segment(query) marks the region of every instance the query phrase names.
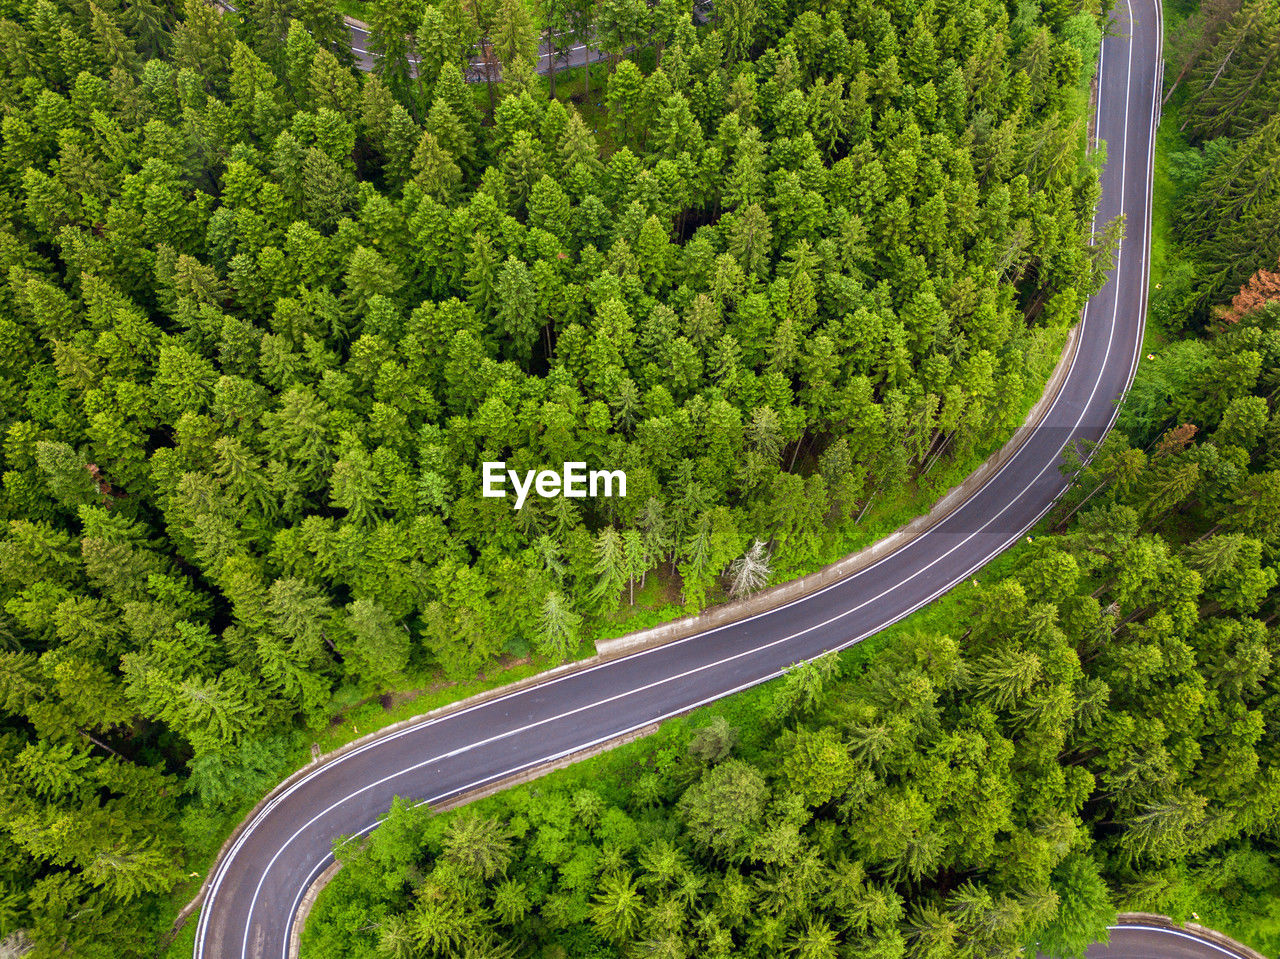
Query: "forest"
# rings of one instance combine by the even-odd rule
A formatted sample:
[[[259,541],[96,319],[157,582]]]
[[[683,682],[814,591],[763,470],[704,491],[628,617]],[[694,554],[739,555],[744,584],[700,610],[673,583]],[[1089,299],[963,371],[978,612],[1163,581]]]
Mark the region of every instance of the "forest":
[[[940,617],[843,655],[805,663],[753,694],[739,694],[602,758],[443,815],[400,801],[367,840],[334,844],[342,866],[308,923],[302,957],[749,957],[916,959],[1082,955],[1123,909],[1218,922],[1272,956],[1280,945],[1280,618],[1280,289],[1269,299],[1141,369],[1132,402],[1041,530],[1003,573],[986,577]]]
[[[1169,243],[1152,289],[1153,347],[1121,409],[1118,426],[1083,466],[1067,496],[1009,562],[901,628],[837,658],[802,664],[777,683],[721,701],[607,756],[444,815],[398,802],[368,841],[334,844],[343,865],[309,922],[302,956],[718,956],[877,957],[1080,956],[1121,910],[1150,911],[1220,927],[1268,956],[1280,954],[1280,343],[1280,213],[1274,205],[1279,7],[1227,1],[1174,12],[1165,118],[1163,217]]]
[[[1280,257],[1280,181],[1274,174],[1280,166],[1280,119],[1273,106],[1280,101],[1280,3],[1273,0],[1206,0],[1172,37],[1167,104],[1175,112],[1164,130],[1176,144],[1168,160],[1168,174],[1176,198],[1173,264],[1161,289],[1153,291],[1152,312],[1157,319],[1176,328],[1186,324],[1198,329],[1220,312],[1238,317],[1241,307],[1226,303],[1263,270],[1273,270]],[[1252,293],[1241,303],[1259,303]]]
[[[1106,266],[1108,238],[1090,235],[1098,156],[1086,157],[1088,90],[1103,11],[1068,3],[734,0],[705,21],[680,0],[529,6],[516,0],[371,3],[373,74],[357,70],[340,15],[328,0],[239,2],[234,13],[200,0],[5,0],[0,3],[0,884],[0,937],[25,929],[40,956],[142,956],[174,908],[165,897],[202,866],[188,857],[196,832],[271,786],[292,730],[323,728],[339,691],[392,689],[407,676],[473,677],[509,656],[571,657],[647,578],[663,580],[689,611],[724,593],[734,561],[752,557],[756,584],[827,559],[875,500],[965,456],[1020,419],[1029,367],[1052,355]],[[479,497],[481,461],[524,470],[579,460],[628,474],[626,498],[510,504]],[[542,32],[586,38],[606,54],[602,85],[575,100],[530,67]]]

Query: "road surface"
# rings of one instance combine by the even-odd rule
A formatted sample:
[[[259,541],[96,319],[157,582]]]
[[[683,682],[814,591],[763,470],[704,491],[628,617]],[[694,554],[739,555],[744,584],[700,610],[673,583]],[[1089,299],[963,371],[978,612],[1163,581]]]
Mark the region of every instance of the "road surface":
[[[1182,930],[1170,929],[1155,925],[1129,925],[1112,927],[1110,943],[1106,946],[1095,945],[1088,950],[1085,959],[1254,959],[1248,952],[1236,950],[1225,944],[1209,941]]]
[[[856,643],[938,597],[1008,547],[1046,512],[1065,487],[1058,467],[1062,450],[1073,439],[1098,440],[1109,428],[1138,361],[1146,304],[1154,134],[1158,110],[1161,34],[1159,0],[1120,0],[1103,47],[1099,81],[1099,135],[1109,150],[1095,227],[1123,213],[1128,225],[1112,274],[1084,311],[1076,357],[1047,416],[1005,466],[951,516],[876,564],[799,601],[689,638],[601,664],[418,724],[364,745],[298,779],[272,799],[218,863],[199,919],[195,959],[286,959],[292,917],[306,889],[330,862],[334,837],[369,832],[397,795],[433,803],[569,754],[770,679],[795,662]],[[1222,949],[1165,929],[1120,929],[1109,946],[1090,950],[1092,959],[1218,959]],[[367,37],[356,29],[352,43],[368,66]]]

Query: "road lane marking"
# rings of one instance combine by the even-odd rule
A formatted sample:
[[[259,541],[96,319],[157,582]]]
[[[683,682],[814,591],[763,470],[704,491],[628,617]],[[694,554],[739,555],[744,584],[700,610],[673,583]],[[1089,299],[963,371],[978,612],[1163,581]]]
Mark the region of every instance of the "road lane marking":
[[[1211,941],[1186,932],[1156,926],[1142,925],[1126,925],[1109,926],[1108,929],[1114,931],[1133,930],[1146,931],[1175,936],[1214,950],[1223,955],[1237,959],[1241,959],[1240,953],[1234,950],[1229,950]]]

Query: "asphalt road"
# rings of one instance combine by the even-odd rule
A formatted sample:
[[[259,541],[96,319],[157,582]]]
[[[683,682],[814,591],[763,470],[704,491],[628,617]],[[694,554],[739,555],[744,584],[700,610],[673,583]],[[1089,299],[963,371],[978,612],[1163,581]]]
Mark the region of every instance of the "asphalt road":
[[[368,31],[348,20],[348,26],[351,36],[351,46],[359,68],[367,72],[373,70],[376,61],[380,55],[372,51]],[[601,62],[606,56],[597,47],[580,44],[576,44],[562,51],[556,63],[557,72],[589,63]],[[551,64],[551,48],[544,40],[539,43],[539,57],[534,69],[543,76],[549,73]],[[473,69],[466,79],[473,81],[484,80],[479,65],[473,64]],[[495,79],[500,78],[501,68],[495,64]],[[416,67],[417,58],[409,57],[410,65]]]
[[[1152,926],[1115,926],[1111,931],[1111,941],[1107,946],[1095,945],[1088,950],[1086,959],[1247,959],[1246,954],[1216,943],[1209,942],[1185,932]]]
[[[932,601],[1006,548],[1041,517],[1065,488],[1058,466],[1063,447],[1074,438],[1097,440],[1109,428],[1138,361],[1146,303],[1154,133],[1157,118],[1161,37],[1159,0],[1120,0],[1104,45],[1099,88],[1099,135],[1109,150],[1096,226],[1123,212],[1128,224],[1112,276],[1084,310],[1077,355],[1055,403],[1012,460],[956,512],[915,540],[854,576],[788,605],[687,639],[608,662],[434,719],[376,740],[312,771],[275,797],[217,865],[196,933],[195,959],[285,959],[292,917],[305,890],[330,862],[333,838],[371,831],[396,795],[436,802],[765,681],[796,662],[855,643]],[[1119,929],[1108,946],[1091,949],[1092,959],[1213,959],[1230,953],[1178,933],[1153,929]],[[358,31],[353,43],[367,64],[367,39]]]

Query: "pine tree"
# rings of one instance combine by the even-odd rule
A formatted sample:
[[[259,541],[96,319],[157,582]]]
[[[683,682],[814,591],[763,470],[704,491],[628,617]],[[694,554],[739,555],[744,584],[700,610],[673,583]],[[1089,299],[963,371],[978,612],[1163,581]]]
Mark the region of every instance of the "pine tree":
[[[370,6],[368,17],[370,27],[369,38],[370,52],[374,54],[373,73],[381,79],[397,102],[412,112],[416,109],[415,90],[412,64],[418,60],[413,32],[417,24],[416,19],[417,11],[414,5],[403,0],[378,0]]]
[[[444,838],[444,854],[447,859],[458,864],[467,872],[486,882],[505,873],[512,856],[511,842],[503,824],[496,820],[471,813],[454,818],[450,823]]]
[[[752,203],[734,214],[728,226],[728,249],[748,276],[765,274],[771,253],[772,231],[769,217],[757,203]]]
[[[534,188],[543,175],[543,161],[541,153],[528,133],[521,132],[516,134],[512,145],[503,151],[501,166],[502,171],[505,175],[507,190],[513,208],[522,212]]]
[[[468,169],[474,157],[474,142],[470,132],[443,97],[437,96],[430,109],[425,125],[425,131],[431,134],[443,150],[463,167]]]
[[[619,594],[623,586],[627,581],[625,556],[622,538],[613,526],[605,526],[598,535],[593,545],[593,570],[598,578],[589,594],[604,612],[612,612],[617,606]]]
[[[557,661],[564,660],[576,650],[579,639],[577,630],[581,622],[581,617],[573,611],[565,597],[558,590],[549,590],[544,599],[536,632],[536,645],[541,654]]]
[[[508,258],[498,273],[496,293],[497,304],[496,315],[496,328],[505,345],[505,353],[525,364],[529,362],[540,328],[534,285],[524,262],[512,256]]]
[[[638,42],[647,29],[649,10],[641,0],[599,0],[596,17],[596,31],[601,49],[609,54],[611,71],[616,69],[630,46]]]
[[[624,872],[616,871],[603,876],[591,906],[591,915],[593,923],[601,935],[609,941],[620,944],[632,941],[640,928],[645,906],[644,897],[633,876]]]
[[[760,832],[769,790],[764,778],[757,769],[739,760],[729,759],[704,772],[698,782],[681,798],[678,808],[692,838],[719,858],[731,860],[740,858],[744,846]]]
[[[341,11],[333,0],[297,0],[291,10],[320,47],[332,54],[344,65],[352,65],[354,61],[350,40],[350,34]]]
[[[1196,845],[1196,837],[1205,818],[1206,801],[1203,797],[1184,791],[1179,794],[1148,802],[1129,819],[1119,841],[1122,852],[1129,860],[1165,861],[1175,858]]]
[[[716,10],[726,39],[726,51],[731,61],[745,60],[751,50],[755,29],[761,17],[758,3],[754,0],[732,0]]]
[[[528,3],[524,0],[500,0],[491,37],[493,48],[505,71],[510,71],[518,58],[536,62],[538,56],[538,36]]]
[[[629,592],[629,605],[635,605],[635,590],[637,579],[643,584],[644,578],[653,561],[640,530],[633,527],[628,527],[622,531],[622,544],[624,555],[624,570]]]
[[[1271,113],[1263,105],[1280,93],[1280,7],[1271,0],[1254,0],[1244,4],[1194,69],[1188,81],[1189,92],[1184,129],[1189,125],[1198,139],[1208,140],[1229,132],[1236,138],[1246,137],[1271,119]]]
[[[91,3],[90,5],[92,29],[97,41],[98,60],[110,69],[117,69],[132,73],[136,70],[135,62],[137,53],[132,41],[123,31],[112,15]]]
[[[221,93],[225,92],[224,81],[230,74],[232,50],[234,43],[234,31],[225,18],[222,9],[199,0],[184,0],[182,19],[175,28],[173,38],[175,64],[180,68],[188,68],[211,91]]]
[[[355,600],[347,608],[346,628],[350,631],[354,654],[366,675],[384,684],[403,671],[408,662],[410,653],[410,636],[407,630],[374,600],[366,597]]]
[[[288,86],[295,103],[301,104],[309,102],[310,80],[317,49],[317,44],[311,33],[297,20],[291,20],[284,48],[285,73]]]
[[[442,146],[434,134],[424,130],[415,150],[412,163],[415,183],[422,189],[423,193],[445,203],[450,202],[457,192],[462,180],[461,170],[450,153]]]
[[[764,543],[757,538],[743,555],[733,561],[730,567],[730,596],[739,599],[748,596],[764,587],[771,576],[770,555]]]
[[[605,101],[608,108],[608,121],[616,143],[622,146],[631,142],[639,118],[644,79],[638,67],[630,61],[623,61],[608,79]]]
[[[1033,652],[1010,646],[981,659],[974,664],[972,682],[976,692],[998,709],[1008,709],[1023,699],[1042,675],[1043,665],[1039,657]]]

